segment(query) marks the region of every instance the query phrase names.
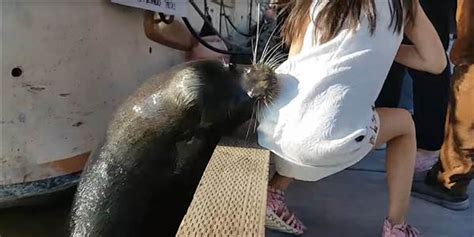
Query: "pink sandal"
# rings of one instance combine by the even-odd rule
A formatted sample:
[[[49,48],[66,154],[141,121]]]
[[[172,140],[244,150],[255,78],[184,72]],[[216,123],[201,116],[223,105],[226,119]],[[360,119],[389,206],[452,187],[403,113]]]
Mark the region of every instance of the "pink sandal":
[[[268,187],[267,199],[266,222],[266,227],[270,229],[278,231],[295,235],[302,235],[306,228],[293,212],[290,212],[285,203],[284,192],[280,190],[270,187]]]
[[[382,237],[420,237],[422,236],[420,232],[415,228],[405,223],[404,224],[392,225],[388,219],[385,219],[383,227]]]

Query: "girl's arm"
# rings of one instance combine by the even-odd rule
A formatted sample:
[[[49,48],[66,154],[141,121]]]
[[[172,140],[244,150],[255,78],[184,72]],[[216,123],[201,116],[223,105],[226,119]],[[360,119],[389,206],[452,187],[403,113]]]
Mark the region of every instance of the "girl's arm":
[[[413,44],[414,45],[408,45],[402,44],[394,60],[406,66],[417,70],[424,71],[434,74],[441,74],[447,65],[446,55],[443,46],[435,29],[431,23],[417,0],[413,0],[416,2],[415,18],[414,21],[406,25],[404,33]]]

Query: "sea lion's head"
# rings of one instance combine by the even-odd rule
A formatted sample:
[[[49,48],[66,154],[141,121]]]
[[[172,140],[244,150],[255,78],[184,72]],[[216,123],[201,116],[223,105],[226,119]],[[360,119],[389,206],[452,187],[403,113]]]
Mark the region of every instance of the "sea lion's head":
[[[257,121],[260,121],[264,113],[264,110],[268,109],[277,95],[279,90],[276,75],[274,71],[270,66],[258,64],[248,65],[244,65],[228,64],[228,69],[231,75],[237,79],[236,87],[233,91],[233,99],[229,100],[230,104],[226,106],[227,110],[227,124],[240,124],[252,118],[251,124],[255,129]],[[236,126],[228,126],[232,128]]]
[[[241,82],[242,88],[246,91],[248,96],[268,105],[270,104],[278,92],[277,79],[274,71],[271,67],[264,64],[255,64],[253,65],[245,66],[243,69],[242,79]]]
[[[273,69],[265,65],[242,65],[214,60],[202,60],[192,62],[177,70],[174,74],[172,82],[168,86],[169,96],[175,100],[178,108],[196,115],[196,111],[189,108],[194,108],[200,110],[201,116],[191,116],[188,118],[200,119],[201,123],[215,128],[221,131],[230,131],[251,118],[259,120],[265,109],[270,106],[278,91],[277,79]]]

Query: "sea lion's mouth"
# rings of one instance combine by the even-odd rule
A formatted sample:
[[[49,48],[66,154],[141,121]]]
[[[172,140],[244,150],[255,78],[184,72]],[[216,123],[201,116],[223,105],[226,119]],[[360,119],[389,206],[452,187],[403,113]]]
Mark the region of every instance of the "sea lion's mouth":
[[[255,96],[254,89],[250,89],[252,90],[247,91],[247,95],[251,98],[255,98]]]

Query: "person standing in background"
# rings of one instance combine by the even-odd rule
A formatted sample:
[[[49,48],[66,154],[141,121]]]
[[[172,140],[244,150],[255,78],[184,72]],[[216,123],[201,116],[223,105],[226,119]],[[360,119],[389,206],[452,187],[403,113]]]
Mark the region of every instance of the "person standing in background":
[[[427,172],[420,174],[420,178],[416,178],[412,188],[412,195],[454,210],[464,210],[469,208],[469,197],[467,193],[468,186],[474,175],[474,168],[473,164],[474,154],[474,1],[470,0],[458,0],[457,5],[457,37],[450,55],[452,63],[455,65],[454,74],[451,83],[448,112],[446,120],[445,137],[441,150],[439,161]]]
[[[398,63],[394,62],[392,66],[379,96],[375,104],[378,107],[398,107],[401,94],[403,79],[407,72],[411,76],[413,84],[413,102],[414,110],[413,117],[416,129],[417,147],[417,155],[416,159],[415,172],[421,172],[430,169],[436,162],[444,137],[444,127],[447,108],[448,98],[449,79],[451,75],[451,71],[449,63],[441,74],[437,75],[408,68]],[[448,50],[450,37],[451,28],[452,12],[447,9],[452,9],[454,1],[450,0],[420,0],[420,3],[436,30],[446,52]],[[410,43],[408,39],[404,38],[404,43]]]

